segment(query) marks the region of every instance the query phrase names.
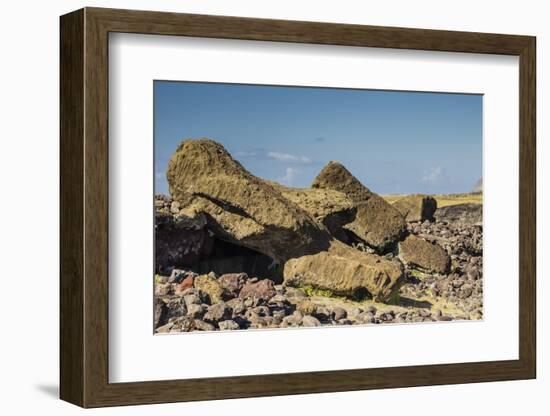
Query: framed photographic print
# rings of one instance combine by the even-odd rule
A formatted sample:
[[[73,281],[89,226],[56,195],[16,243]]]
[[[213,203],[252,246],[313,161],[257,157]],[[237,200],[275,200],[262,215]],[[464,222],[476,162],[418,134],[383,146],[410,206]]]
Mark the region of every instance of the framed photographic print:
[[[90,8],[61,16],[61,399],[86,407],[154,403],[523,379],[536,377],[535,290],[535,37]]]

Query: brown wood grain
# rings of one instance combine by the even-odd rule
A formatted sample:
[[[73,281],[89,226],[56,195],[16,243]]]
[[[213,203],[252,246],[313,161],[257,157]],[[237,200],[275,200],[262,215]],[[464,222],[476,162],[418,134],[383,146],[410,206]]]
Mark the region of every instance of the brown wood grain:
[[[84,233],[83,224],[84,211],[83,206],[84,186],[83,182],[84,162],[83,154],[84,122],[83,106],[84,80],[83,76],[84,62],[84,12],[80,10],[61,19],[60,26],[60,164],[60,398],[79,405],[84,405],[83,378],[85,371],[82,353],[84,345],[84,320],[83,307],[84,301],[83,278]]]
[[[535,288],[536,201],[535,186],[535,37],[524,36],[351,25],[106,9],[86,8],[61,17],[61,231],[61,297],[60,310],[61,332],[61,398],[77,405],[90,407],[326,392],[524,379],[536,377]],[[340,45],[476,53],[516,55],[520,57],[520,190],[520,267],[519,271],[520,339],[518,360],[366,369],[346,369],[335,371],[196,379],[173,380],[132,383],[109,383],[108,376],[108,67],[108,32],[115,32]]]

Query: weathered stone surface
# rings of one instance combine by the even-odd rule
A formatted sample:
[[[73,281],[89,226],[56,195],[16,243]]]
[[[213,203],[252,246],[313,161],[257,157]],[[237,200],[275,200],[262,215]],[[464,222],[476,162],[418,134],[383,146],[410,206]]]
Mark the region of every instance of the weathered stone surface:
[[[232,309],[223,302],[209,306],[208,310],[204,316],[204,320],[208,322],[216,322],[230,319],[232,315]]]
[[[197,276],[194,280],[194,288],[198,289],[208,295],[211,305],[222,301],[223,297],[224,291],[222,287],[218,281],[213,275],[209,274],[210,275],[203,275]]]
[[[240,299],[253,299],[255,302],[262,301],[266,302],[267,301],[276,295],[276,291],[274,287],[273,281],[267,279],[263,279],[265,280],[260,280],[254,283],[247,283],[242,289],[239,294]]]
[[[392,204],[405,218],[409,222],[430,221],[434,221],[434,214],[437,208],[437,201],[430,196],[418,194],[409,195],[399,199]]]
[[[435,213],[435,217],[437,221],[441,221],[457,223],[476,224],[481,224],[483,219],[483,205],[470,203],[466,203],[464,204],[460,204],[438,208]]]
[[[165,301],[166,312],[165,318],[168,322],[171,318],[180,317],[187,314],[187,307],[185,302],[183,298],[178,297],[176,298],[172,298]]]
[[[218,281],[228,296],[233,298],[238,296],[245,283],[249,276],[245,273],[228,273],[230,274],[225,274],[219,277]]]
[[[337,162],[329,162],[321,171],[312,184],[312,188],[338,191],[346,195],[351,201],[356,212],[353,220],[342,227],[351,231],[358,237],[372,247],[381,251],[394,244],[403,237],[406,229],[406,224],[401,214],[393,207],[378,195],[372,192],[351,174],[344,166]]]
[[[321,289],[328,290],[335,294],[358,297],[371,296],[380,301],[387,301],[398,287],[403,275],[400,265],[376,255],[361,252],[335,240],[328,251],[324,251],[311,255],[289,260],[285,263],[284,272],[285,280],[289,285],[302,286],[306,285]]]
[[[330,235],[321,227],[302,209],[287,199],[273,186],[249,173],[241,164],[234,160],[220,144],[208,139],[183,141],[173,155],[168,165],[167,176],[171,195],[181,204],[180,214],[194,218],[203,213],[207,214],[208,226],[221,238],[258,251],[280,261],[305,253],[319,251],[327,247]]]
[[[168,323],[164,325],[157,328],[156,331],[158,333],[169,333],[171,329],[174,325],[173,323]]]
[[[200,296],[196,293],[186,293],[188,294],[183,293],[183,298],[185,303],[188,308],[189,306],[194,304],[198,305],[202,304]]]
[[[207,306],[203,304],[191,304],[187,306],[187,315],[195,319],[202,319],[207,310]]]
[[[172,195],[180,204],[179,215],[190,218],[207,217],[208,226],[219,238],[266,254],[284,266],[284,279],[301,277],[304,283],[341,294],[354,294],[365,291],[378,299],[387,299],[402,273],[399,267],[378,257],[359,252],[337,241],[327,228],[338,229],[347,220],[341,216],[356,210],[353,221],[343,226],[377,249],[382,250],[394,244],[403,234],[406,225],[399,212],[366,188],[338,162],[327,165],[315,180],[313,190],[304,193],[303,197],[254,176],[247,171],[219,144],[209,139],[183,141],[169,162],[167,177]],[[338,222],[332,216],[331,212],[338,213]]]
[[[214,325],[199,319],[195,319],[194,322],[195,329],[202,331],[212,331],[216,329],[216,328]]]
[[[282,195],[303,209],[319,224],[326,228],[332,236],[344,242],[348,240],[348,236],[343,227],[354,220],[357,211],[355,203],[342,192],[337,191],[330,189],[317,189],[313,188],[305,189],[290,188],[273,182],[269,182],[282,193]]]
[[[232,320],[226,320],[218,323],[219,329],[222,330],[236,330],[240,329],[240,327],[238,323]]]
[[[316,318],[313,316],[309,315],[305,315],[302,320],[302,325],[306,327],[312,327],[321,326],[321,322]]]
[[[296,311],[291,315],[285,316],[282,320],[282,325],[283,327],[288,326],[297,326],[301,325],[303,319],[303,315],[300,311]]]
[[[155,290],[155,295],[158,296],[166,296],[172,294],[172,285],[168,283],[156,283],[154,288]]]
[[[429,272],[444,273],[448,271],[450,263],[450,259],[447,253],[439,245],[431,243],[419,237],[410,234],[405,240],[399,243],[398,247],[400,259],[407,264],[418,267]]]
[[[304,299],[296,304],[296,310],[300,311],[302,314],[307,315],[312,315],[316,313],[317,311],[317,307],[312,301],[308,299]]]
[[[233,298],[226,302],[227,305],[233,310],[233,314],[241,314],[245,312],[246,308],[245,304],[243,300],[239,298]]]
[[[341,307],[334,307],[332,310],[332,315],[333,319],[339,321],[339,320],[347,318],[347,310]]]

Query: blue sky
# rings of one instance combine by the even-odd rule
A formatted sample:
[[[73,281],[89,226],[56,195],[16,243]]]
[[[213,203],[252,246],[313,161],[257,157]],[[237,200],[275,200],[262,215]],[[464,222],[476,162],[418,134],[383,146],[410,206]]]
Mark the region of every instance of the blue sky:
[[[365,186],[380,194],[437,193],[451,193],[470,192],[482,174],[482,95],[476,95],[320,88],[267,86],[233,84],[154,81],[155,192],[167,194],[168,190],[165,173],[168,161],[182,139],[207,137],[219,142],[253,174],[294,187],[308,187],[325,164],[331,160],[342,162]]]

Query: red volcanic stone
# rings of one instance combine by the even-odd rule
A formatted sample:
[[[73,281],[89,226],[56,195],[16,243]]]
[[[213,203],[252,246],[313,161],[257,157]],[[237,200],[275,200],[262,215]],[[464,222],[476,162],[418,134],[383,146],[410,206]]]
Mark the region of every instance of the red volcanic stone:
[[[177,293],[181,293],[190,288],[193,287],[194,280],[194,276],[193,275],[189,275],[180,283],[179,284],[177,288]]]
[[[248,277],[246,273],[231,273],[220,276],[218,281],[226,293],[228,297],[233,298],[237,297],[244,286],[246,281]]]
[[[245,299],[249,298],[258,301],[267,301],[276,295],[276,290],[275,290],[273,281],[268,279],[264,279],[253,283],[248,282],[241,290],[239,296],[241,299]]]

